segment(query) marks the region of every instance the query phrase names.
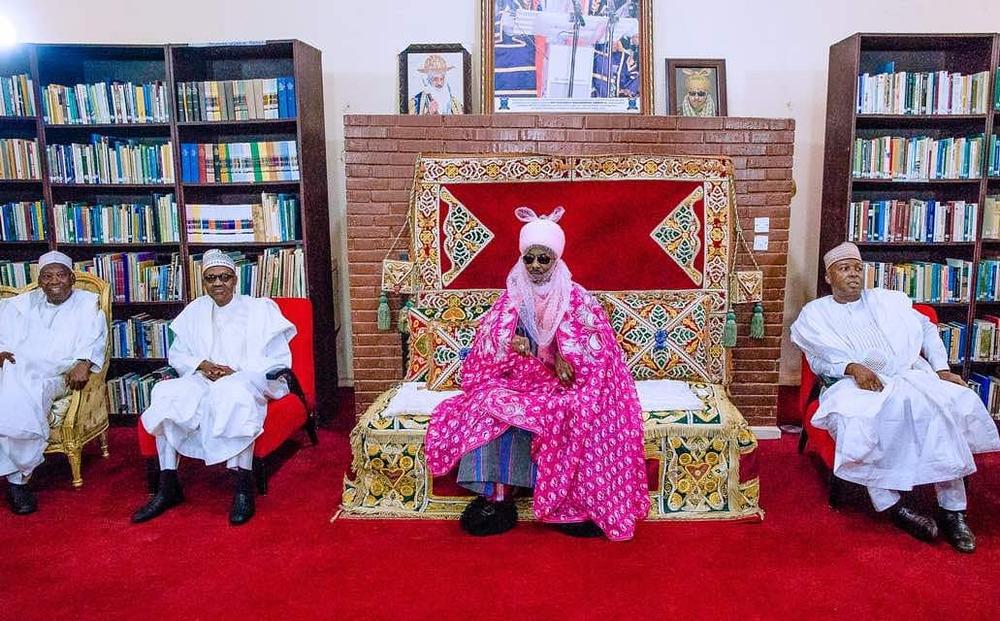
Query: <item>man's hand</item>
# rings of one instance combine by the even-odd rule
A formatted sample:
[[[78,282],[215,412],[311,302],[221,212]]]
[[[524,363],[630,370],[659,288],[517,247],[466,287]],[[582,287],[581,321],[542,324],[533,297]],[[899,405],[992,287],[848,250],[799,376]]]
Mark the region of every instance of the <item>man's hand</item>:
[[[79,360],[66,374],[66,382],[68,387],[72,390],[80,390],[85,387],[91,374],[91,362],[87,360]]]
[[[555,358],[555,367],[556,375],[562,385],[567,388],[571,386],[575,379],[575,372],[570,363],[563,358],[560,353],[557,352]]]
[[[16,361],[13,352],[0,351],[0,366],[9,361],[12,364],[16,364]]]
[[[514,336],[511,342],[511,348],[516,353],[523,356],[531,356],[530,342],[528,338],[524,336]]]
[[[197,368],[197,371],[201,372],[205,377],[211,381],[215,381],[222,378],[235,373],[235,370],[225,365],[219,365],[206,360],[201,363]]]
[[[877,392],[883,390],[883,385],[877,375],[872,370],[861,364],[855,363],[850,363],[845,370],[845,375],[853,377],[859,388]]]
[[[938,377],[943,380],[949,382],[965,387],[967,386],[966,382],[962,378],[961,376],[952,372],[948,370],[942,370],[937,372]]]

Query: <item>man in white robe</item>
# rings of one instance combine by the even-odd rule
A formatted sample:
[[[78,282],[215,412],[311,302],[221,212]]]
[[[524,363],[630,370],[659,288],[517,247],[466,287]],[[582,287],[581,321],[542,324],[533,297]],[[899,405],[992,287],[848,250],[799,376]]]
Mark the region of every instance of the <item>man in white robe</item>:
[[[949,368],[948,358],[936,327],[917,311],[904,293],[882,289],[863,289],[863,266],[858,248],[847,241],[825,254],[826,279],[834,293],[805,305],[791,329],[792,340],[805,354],[813,372],[838,381],[820,396],[820,406],[811,423],[830,432],[836,442],[834,473],[837,477],[866,486],[876,511],[889,511],[894,523],[916,537],[928,541],[936,538],[939,525],[956,551],[973,552],[976,540],[964,517],[967,504],[963,478],[976,470],[973,453],[1000,450],[997,428],[977,395]],[[939,509],[937,523],[901,499],[900,493],[922,484],[935,484]]]
[[[99,371],[105,362],[107,330],[107,320],[100,308],[97,294],[73,288],[75,281],[70,257],[55,251],[43,254],[39,261],[38,289],[0,302],[0,476],[7,476],[7,500],[14,514],[28,514],[36,511],[37,503],[27,484],[29,476],[42,461],[49,438],[49,413],[54,401],[85,386],[91,373]]]
[[[179,373],[179,378],[161,382],[153,388],[150,405],[141,417],[141,425],[155,437],[161,474],[158,492],[131,517],[135,524],[152,519],[184,500],[176,473],[179,455],[200,459],[208,465],[225,462],[228,468],[235,472],[236,488],[229,518],[233,525],[243,524],[253,516],[255,490],[252,467],[254,441],[262,432],[268,399],[279,399],[289,393],[285,380],[269,380],[266,373],[291,366],[290,341],[297,330],[280,312],[273,300],[234,294],[237,281],[235,265],[228,255],[218,250],[209,250],[203,256],[202,275],[206,294],[191,302],[170,325],[174,338],[168,353],[170,365]]]

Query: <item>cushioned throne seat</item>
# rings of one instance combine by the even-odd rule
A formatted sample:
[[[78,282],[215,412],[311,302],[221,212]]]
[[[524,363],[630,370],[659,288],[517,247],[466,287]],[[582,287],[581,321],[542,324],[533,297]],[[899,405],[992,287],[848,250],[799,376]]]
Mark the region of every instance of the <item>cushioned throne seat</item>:
[[[418,159],[410,208],[412,266],[397,261],[382,278],[399,293],[415,293],[415,305],[407,307],[408,351],[404,381],[387,390],[365,411],[352,433],[353,471],[344,478],[343,513],[358,517],[457,517],[472,496],[455,483],[455,474],[430,477],[423,452],[423,441],[434,405],[459,391],[462,362],[473,344],[478,321],[497,299],[512,258],[510,241],[518,236],[512,206],[529,205],[545,210],[566,204],[567,261],[576,281],[594,293],[604,308],[638,389],[643,410],[651,505],[649,519],[757,519],[763,515],[758,504],[759,485],[754,465],[755,437],[727,394],[731,355],[722,345],[733,261],[732,164],[724,158],[653,156],[558,157],[554,156],[437,156]],[[523,517],[531,517],[529,498],[519,500]]]

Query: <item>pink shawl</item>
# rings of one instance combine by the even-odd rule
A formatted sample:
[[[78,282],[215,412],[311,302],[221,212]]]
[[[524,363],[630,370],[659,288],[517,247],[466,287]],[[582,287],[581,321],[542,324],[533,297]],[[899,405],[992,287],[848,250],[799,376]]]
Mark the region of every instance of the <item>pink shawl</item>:
[[[611,540],[628,540],[634,535],[635,523],[649,512],[649,497],[644,461],[643,423],[635,385],[601,305],[584,289],[574,283],[568,312],[555,334],[560,353],[573,367],[577,378],[571,388],[562,388],[552,370],[534,357],[522,357],[512,351],[510,343],[518,323],[518,310],[508,292],[502,295],[482,321],[471,352],[462,366],[463,394],[443,402],[433,411],[424,446],[429,468],[435,476],[452,470],[464,454],[497,438],[512,425],[534,433],[532,452],[538,470],[533,502],[536,517],[543,522],[562,523],[593,520]]]

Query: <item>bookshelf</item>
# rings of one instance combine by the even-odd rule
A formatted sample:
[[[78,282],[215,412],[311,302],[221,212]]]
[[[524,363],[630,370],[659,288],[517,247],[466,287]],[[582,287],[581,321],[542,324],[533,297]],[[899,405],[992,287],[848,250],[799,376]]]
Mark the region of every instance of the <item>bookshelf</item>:
[[[989,138],[1000,132],[1000,93],[997,80],[1000,39],[997,34],[855,34],[830,47],[817,296],[828,293],[821,255],[847,238],[858,243],[866,262],[897,263],[945,263],[947,258],[969,262],[969,301],[933,303],[941,322],[964,326],[962,350],[971,352],[977,317],[1000,314],[1000,302],[977,301],[977,275],[981,262],[1000,257],[1000,240],[982,239],[986,198],[1000,194],[1000,181],[987,176]],[[870,222],[897,233],[888,239],[858,238],[857,215],[877,212],[852,211],[851,203],[897,201],[908,205],[895,211],[879,211]],[[903,169],[893,167],[907,157],[901,156],[899,147],[917,143],[920,138],[938,141],[921,161],[938,165],[928,172],[909,160]],[[962,224],[946,223],[949,233],[946,238],[933,219],[936,210],[949,215],[974,203],[976,207],[974,227],[959,232]],[[928,230],[922,240],[907,239],[908,215],[915,205],[922,209],[933,203]],[[1000,374],[999,361],[973,361],[969,355],[952,367],[969,379],[972,373]],[[964,164],[975,157],[969,147],[958,147],[959,139],[970,143],[982,136],[981,164]],[[880,75],[906,73],[890,86],[873,87]],[[889,156],[872,143],[889,138],[904,139],[892,145]],[[967,82],[954,87],[937,72],[961,75]],[[874,153],[871,159],[858,164],[859,154]],[[918,238],[923,221],[918,218],[914,223]],[[882,165],[889,160],[892,173]],[[941,163],[952,155],[959,159]]]
[[[315,367],[318,378],[317,405],[322,414],[335,412],[336,378],[335,330],[330,326],[333,304],[321,60],[320,51],[298,40],[276,40],[243,44],[189,45],[26,44],[0,54],[0,78],[18,77],[6,85],[0,80],[3,109],[24,111],[10,89],[29,84],[35,105],[32,114],[0,115],[0,139],[29,140],[37,145],[39,175],[35,178],[0,179],[0,206],[22,217],[18,233],[0,237],[0,262],[31,262],[48,249],[59,249],[78,261],[94,261],[109,253],[150,253],[156,264],[167,264],[176,256],[176,271],[169,283],[182,283],[179,297],[113,303],[113,319],[125,321],[137,315],[148,321],[173,319],[191,298],[190,262],[211,246],[243,253],[249,274],[260,257],[282,252],[301,261],[305,293],[313,301]],[[280,214],[281,237],[253,238],[258,222],[234,242],[188,240],[187,205],[218,205],[220,210],[262,204],[262,193],[282,196],[282,204],[295,204]],[[202,158],[220,167],[218,153],[234,155],[225,168],[228,178],[208,182],[187,177],[185,144],[225,145]],[[109,380],[133,373],[145,376],[167,363],[162,356],[139,358],[113,356]],[[221,120],[192,119],[194,89],[208,89],[199,103],[211,103],[221,111]],[[23,214],[39,201],[42,205],[40,226],[45,239],[33,239]],[[254,159],[236,159],[245,154],[232,145],[256,146],[279,142],[286,150],[254,154]],[[244,179],[233,179],[238,166],[243,166]],[[78,176],[64,178],[65,169],[74,169]],[[57,218],[56,214],[89,214],[78,217]],[[62,159],[49,158],[62,147]],[[138,412],[115,412],[120,417]]]

